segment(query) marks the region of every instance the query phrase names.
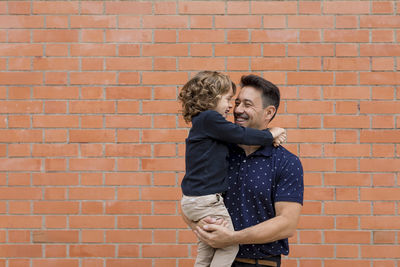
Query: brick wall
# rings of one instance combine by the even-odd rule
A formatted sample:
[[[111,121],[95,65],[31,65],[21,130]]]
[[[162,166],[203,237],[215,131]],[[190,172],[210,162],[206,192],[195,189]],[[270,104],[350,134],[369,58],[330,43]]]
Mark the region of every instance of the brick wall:
[[[338,266],[399,267],[400,186],[400,101],[400,1],[233,1],[229,2],[163,1],[156,2],[114,1],[0,1],[0,267],[41,267],[192,266],[195,253],[194,235],[186,228],[179,215],[180,182],[184,167],[184,141],[188,128],[178,114],[177,91],[193,73],[205,69],[224,71],[236,81],[245,73],[257,73],[281,87],[283,101],[275,124],[288,128],[287,148],[301,157],[305,170],[305,204],[297,233],[291,240],[291,253],[284,267],[331,267]]]

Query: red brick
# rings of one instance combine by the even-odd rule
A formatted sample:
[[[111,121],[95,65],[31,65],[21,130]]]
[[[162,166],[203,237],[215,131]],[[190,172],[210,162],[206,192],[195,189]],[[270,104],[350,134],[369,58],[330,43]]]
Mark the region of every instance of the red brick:
[[[143,28],[187,28],[188,20],[188,18],[184,16],[170,16],[158,15],[157,17],[153,16],[143,16],[142,18],[143,24]]]
[[[190,16],[190,25],[191,29],[204,29],[208,28],[208,29],[213,27],[213,18],[212,16],[208,16],[200,15],[199,16],[193,15],[194,16]]]
[[[227,13],[230,14],[248,14],[250,10],[250,2],[244,1],[234,1],[230,2],[227,2]]]
[[[99,29],[91,30],[93,29],[81,29],[81,41],[84,42],[102,42],[103,40],[103,31]]]
[[[400,49],[398,46],[391,44],[360,44],[360,56],[399,56],[400,54]]]
[[[179,2],[178,5],[179,13],[182,14],[224,14],[225,12],[225,4],[224,2],[214,1],[197,1],[193,2]]]
[[[134,42],[151,42],[152,37],[151,34],[151,30],[133,30],[129,29],[131,30],[106,30],[106,41],[109,42],[127,43]]]
[[[334,191],[330,188],[318,188],[312,187],[314,188],[305,188],[304,194],[304,198],[307,200],[333,200],[334,198]]]
[[[360,16],[360,28],[397,28],[400,22],[400,20],[398,16],[382,15],[370,15],[366,16]]]
[[[343,115],[338,115],[340,116],[325,116],[324,119],[324,126],[327,128],[369,128],[370,124],[369,117],[367,116],[361,116],[355,117]]]
[[[111,267],[128,267],[132,266],[151,267],[152,265],[152,259],[107,259],[106,264],[106,266]]]
[[[44,25],[44,17],[42,16],[25,16],[21,15],[17,16],[10,15],[12,16],[1,16],[0,19],[0,27],[3,28],[11,28],[9,29],[16,28],[42,28]]]
[[[342,28],[343,29],[347,29],[358,28],[358,17],[356,16],[337,16],[336,19],[336,28],[338,29]]]
[[[299,62],[299,66],[300,70],[322,70],[322,64],[320,59],[318,58],[301,58]]]
[[[394,202],[374,202],[373,205],[373,214],[376,215],[392,215],[396,214],[396,208],[394,204]]]
[[[247,16],[240,15],[236,16],[221,16],[215,17],[215,27],[218,28],[243,28],[247,29],[252,28],[260,28],[261,26],[262,21],[261,20],[261,16]]]
[[[68,16],[64,15],[47,15],[46,18],[46,27],[56,29],[54,28],[63,29],[69,28],[69,21]]]
[[[322,123],[321,118],[321,116],[317,115],[302,115],[300,116],[299,117],[299,127],[302,128],[320,128]]]
[[[396,113],[398,112],[395,111],[400,110],[400,103],[393,101],[394,102],[388,101],[371,101],[367,102],[361,102],[360,105],[360,112],[369,114],[372,113],[385,114]]]
[[[195,29],[193,30],[180,30],[179,32],[179,36],[178,41],[181,43],[190,43],[215,42],[217,43],[224,42],[225,38],[225,34],[224,31],[220,30],[207,30],[201,29],[199,30]],[[188,54],[184,52],[188,50],[184,50],[179,52],[183,54],[186,55]]]
[[[394,59],[390,58],[373,58],[372,63],[372,70],[378,71],[393,70],[394,68],[395,63]]]
[[[293,58],[284,59],[280,58],[273,58],[269,57],[267,58],[255,58],[251,59],[251,65],[252,69],[257,70],[296,70],[297,68],[297,60]]]
[[[32,261],[33,265],[31,266],[36,267],[56,267],[54,266],[61,267],[78,267],[79,265],[79,261],[74,259],[36,259]]]
[[[71,16],[70,19],[71,28],[115,28],[116,26],[116,17],[114,16],[93,15],[91,16]]]
[[[39,214],[76,214],[78,213],[79,205],[77,202],[55,201],[43,201],[41,202],[34,202],[34,213]]]
[[[5,73],[0,73],[0,80],[1,84],[6,85],[27,85],[25,84],[37,85],[42,84],[43,80],[43,76],[41,73],[37,72],[31,72],[27,73],[23,72],[9,72]]]
[[[369,174],[360,173],[356,174],[350,173],[326,173],[324,176],[324,181],[325,185],[344,186],[370,186],[371,184],[371,179]]]
[[[142,188],[141,193],[141,199],[144,200],[179,200],[181,197],[181,189],[179,188]]]
[[[336,171],[343,172],[359,171],[359,167],[358,166],[359,164],[357,159],[345,158],[340,158],[336,159]]]
[[[188,226],[182,221],[184,220],[180,217],[182,216],[161,215],[156,215],[158,216],[143,216],[142,218],[142,222],[143,228],[163,228],[167,229],[180,228],[185,228]]]
[[[337,56],[341,56],[345,57],[346,56],[350,56],[355,57],[353,56],[358,56],[358,50],[359,50],[357,45],[355,44],[336,44],[336,54]]]
[[[84,85],[91,84],[107,84],[105,85],[111,84],[115,84],[116,82],[116,74],[113,72],[102,73],[90,72],[71,72],[70,75],[71,84],[80,84]]]
[[[369,99],[370,95],[370,88],[368,87],[343,87],[339,86],[331,87],[328,86],[323,89],[324,98],[329,99]]]
[[[116,54],[116,45],[112,44],[83,44],[75,45],[77,44],[72,44],[70,50],[71,48],[71,56],[80,56],[84,57],[99,56],[115,56]]]
[[[308,130],[302,129],[300,130],[288,130],[288,142],[306,142],[313,143],[328,142],[332,142],[334,137],[332,131],[328,130]]]
[[[95,244],[97,245],[71,245],[70,248],[70,257],[115,257],[115,246],[113,245],[99,245]]]
[[[327,42],[351,42],[355,43],[364,42],[368,42],[369,40],[369,32],[365,30],[326,30],[324,33],[324,40]]]
[[[394,244],[395,242],[395,232],[393,231],[374,231],[373,234],[373,242],[376,244]]]
[[[167,258],[174,257],[187,257],[189,252],[188,247],[185,245],[143,245],[142,249],[143,251],[143,257],[169,257]]]
[[[288,16],[288,27],[291,28],[319,28],[317,29],[326,28],[333,28],[334,24],[334,17],[325,15],[326,16]]]
[[[58,158],[53,159],[49,158],[51,159],[45,159],[45,170],[48,171],[63,171],[63,172],[67,170],[67,160],[65,159],[56,159]]]
[[[369,59],[365,58],[325,58],[324,61],[324,69],[327,70],[369,70]]]
[[[151,14],[152,12],[152,3],[150,2],[125,2],[121,3],[115,2],[106,2],[105,5],[105,10],[106,14]]]
[[[306,114],[315,113],[332,113],[333,111],[333,104],[332,102],[324,101],[287,101],[287,105],[286,108],[287,112],[292,113],[308,113]]]
[[[152,241],[152,232],[149,230],[109,230],[107,231],[106,232],[106,241],[112,243],[139,243],[137,242],[144,243],[151,243]]]
[[[34,42],[62,42],[60,43],[69,42],[78,42],[78,33],[80,33],[76,30],[58,29],[48,29],[44,30],[33,30],[33,38]]]
[[[153,4],[155,5],[154,6],[155,14],[175,14],[176,12],[176,6],[177,6],[175,2],[157,2]]]
[[[74,230],[70,231],[65,231],[51,230],[49,231],[33,231],[32,235],[33,237],[33,242],[38,243],[60,243],[58,242],[65,243],[75,243],[79,241],[79,232]]]
[[[363,215],[370,214],[371,212],[371,205],[370,203],[360,202],[361,203],[353,202],[326,202],[325,205],[325,213],[328,214],[338,214],[359,215]]]
[[[336,1],[332,2],[324,3],[323,8],[323,12],[327,14],[362,14],[369,13],[370,7],[369,3],[365,2],[353,2],[339,1]]]
[[[26,2],[18,1],[10,1],[7,3],[8,9],[8,14],[30,14],[31,12],[31,4]],[[5,6],[4,9],[5,10],[6,10]]]
[[[286,29],[284,30],[273,30],[269,31],[261,30],[253,30],[251,33],[251,40],[253,43],[256,42],[264,42],[283,43],[287,42],[289,43],[293,42],[297,42],[298,31],[296,30]]]
[[[304,158],[302,161],[303,166],[305,171],[333,171],[334,169],[334,162],[332,159],[320,158]]]
[[[372,5],[372,9],[373,13],[393,13],[394,9],[394,3],[387,1],[383,1],[385,2],[373,2]]]
[[[142,159],[142,169],[146,171],[156,170],[161,171],[182,171],[184,168],[184,160],[182,159],[163,159],[159,158],[161,159]]]
[[[330,157],[366,157],[370,156],[370,145],[366,145],[360,144],[359,145],[355,144],[347,145],[349,144],[336,144],[334,145],[330,144],[326,144],[324,147],[325,156]]]
[[[400,247],[384,245],[362,245],[361,248],[361,256],[364,257],[369,256],[367,257],[376,258],[395,258],[400,252]]]
[[[328,72],[306,72],[300,73],[294,72],[290,72],[288,73],[287,74],[288,84],[291,85],[331,85],[333,82],[333,74]]]
[[[32,70],[31,65],[31,60],[28,58],[19,58],[13,59],[15,58],[10,58],[8,61],[8,70]]]
[[[171,85],[182,84],[186,83],[188,79],[187,74],[188,73],[178,72],[145,72],[143,73],[142,74],[142,83],[146,85]]]
[[[164,43],[176,42],[177,38],[177,31],[175,30],[171,30],[168,29],[164,30],[154,30],[154,41],[158,43],[161,43],[166,42]]]
[[[0,256],[9,258],[12,257],[12,258],[17,257],[24,257],[35,258],[42,257],[42,246],[40,245],[29,245],[19,244],[17,245],[0,245]]]
[[[45,2],[34,2],[33,5],[33,13],[36,14],[74,14],[78,13],[79,6],[78,3],[65,1],[49,1]]]
[[[212,59],[206,58],[182,58],[179,62],[179,69],[182,70],[203,70],[205,69],[220,70],[220,71],[225,69],[225,60],[221,58]]]
[[[333,257],[334,253],[334,246],[332,245],[292,245],[291,247],[291,251],[292,257],[320,257],[329,258]]]
[[[388,130],[362,130],[360,133],[360,143],[398,143],[400,134],[398,131]]]
[[[104,3],[99,2],[85,1],[80,2],[81,14],[99,14],[103,13]]]
[[[114,202],[107,202],[106,207],[106,213],[109,214],[150,214],[151,210],[151,203],[149,202],[138,202],[120,201],[116,201]]]
[[[372,42],[394,42],[394,34],[393,30],[373,30],[372,33]]]
[[[297,11],[297,3],[293,2],[281,2],[283,3],[277,2],[251,2],[251,12],[254,14],[295,14]]]

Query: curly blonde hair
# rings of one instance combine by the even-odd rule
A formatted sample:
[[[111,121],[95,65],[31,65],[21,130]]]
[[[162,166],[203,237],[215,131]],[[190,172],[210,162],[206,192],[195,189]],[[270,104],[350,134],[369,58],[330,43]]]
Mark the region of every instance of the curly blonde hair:
[[[236,86],[227,75],[214,71],[203,71],[198,73],[184,85],[177,99],[181,102],[183,108],[182,113],[184,120],[188,123],[192,121],[192,117],[203,111],[215,108],[222,95],[228,92],[232,88],[234,95],[236,92]]]

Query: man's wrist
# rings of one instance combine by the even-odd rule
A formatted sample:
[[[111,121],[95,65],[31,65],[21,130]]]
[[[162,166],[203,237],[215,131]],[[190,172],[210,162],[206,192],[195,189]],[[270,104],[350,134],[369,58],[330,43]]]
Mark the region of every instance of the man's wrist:
[[[237,245],[241,244],[242,231],[232,231],[232,237],[231,235],[232,245]]]

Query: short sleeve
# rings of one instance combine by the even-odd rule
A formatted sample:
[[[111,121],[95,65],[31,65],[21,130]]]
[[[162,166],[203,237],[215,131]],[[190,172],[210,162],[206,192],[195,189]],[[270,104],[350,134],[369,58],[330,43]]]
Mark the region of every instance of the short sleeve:
[[[275,194],[275,202],[283,201],[292,202],[297,202],[303,204],[304,185],[303,174],[303,170],[302,165],[298,157],[293,155],[290,155],[285,157],[280,158],[283,162],[280,168],[279,174],[277,178]]]

